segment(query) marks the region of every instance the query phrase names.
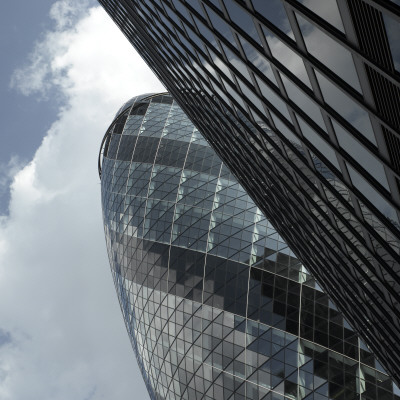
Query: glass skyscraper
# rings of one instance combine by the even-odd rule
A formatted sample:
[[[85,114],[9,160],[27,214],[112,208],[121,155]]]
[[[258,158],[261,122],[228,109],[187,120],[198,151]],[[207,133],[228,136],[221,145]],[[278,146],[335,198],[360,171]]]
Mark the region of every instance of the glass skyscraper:
[[[400,400],[400,392],[365,345],[278,234],[169,94],[136,96],[121,107],[103,139],[99,160],[104,226],[111,269],[127,329],[151,398],[156,399],[315,399]]]
[[[396,380],[400,382],[400,228],[399,221],[400,199],[400,7],[398,1],[365,0],[99,0],[110,15],[158,76],[270,221],[339,307]]]

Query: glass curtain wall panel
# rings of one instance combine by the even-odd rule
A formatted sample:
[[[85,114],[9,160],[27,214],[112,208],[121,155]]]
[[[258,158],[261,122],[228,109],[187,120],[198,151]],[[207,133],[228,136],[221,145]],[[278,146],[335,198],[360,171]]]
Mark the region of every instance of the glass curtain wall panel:
[[[305,266],[311,271],[365,341],[375,352],[384,366],[399,383],[400,377],[400,228],[399,221],[400,199],[399,187],[400,177],[400,6],[398,1],[345,0],[99,0],[133,45],[152,68],[187,114]]]
[[[104,227],[112,274],[128,333],[150,395],[151,399],[263,399],[267,400],[302,399],[377,399],[400,400],[400,393],[380,364],[277,232],[169,94],[157,94],[136,97],[127,102],[119,111],[103,139],[99,159]]]

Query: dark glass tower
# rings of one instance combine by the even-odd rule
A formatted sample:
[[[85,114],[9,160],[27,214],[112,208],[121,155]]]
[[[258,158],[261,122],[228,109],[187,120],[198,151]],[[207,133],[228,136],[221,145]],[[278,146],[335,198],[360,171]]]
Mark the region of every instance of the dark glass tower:
[[[150,395],[152,399],[263,399],[267,400],[314,399],[400,400],[400,392],[370,352],[293,253],[178,106],[168,94],[137,96],[120,108],[101,145],[100,167],[104,226],[112,273],[128,332]]]
[[[400,122],[400,9],[398,1],[368,0],[139,0],[99,0],[103,6],[173,95],[185,111],[296,254],[313,274],[398,382],[400,375],[400,246],[399,242]]]

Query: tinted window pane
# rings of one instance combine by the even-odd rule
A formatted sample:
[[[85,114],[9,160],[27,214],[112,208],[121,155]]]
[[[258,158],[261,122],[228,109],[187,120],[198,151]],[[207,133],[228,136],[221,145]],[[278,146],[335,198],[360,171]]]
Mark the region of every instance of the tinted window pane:
[[[280,99],[276,93],[257,77],[256,78],[257,82],[259,85],[262,94],[265,98],[267,100],[272,103],[273,106],[276,107],[279,112],[290,121],[291,119],[285,103]]]
[[[325,124],[322,117],[321,112],[318,106],[302,91],[287,78],[282,74],[281,77],[285,87],[290,100],[297,104],[309,117],[323,129],[326,130]]]
[[[209,16],[211,20],[211,22],[215,29],[220,32],[225,39],[231,44],[236,46],[236,43],[232,34],[232,32],[228,24],[219,16],[210,9],[208,7],[207,10]]]
[[[365,196],[382,214],[393,222],[398,225],[399,221],[396,212],[392,206],[369,184],[363,177],[350,166],[346,164],[352,181],[356,188],[365,195]]]
[[[298,116],[298,121],[304,136],[314,145],[314,147],[322,153],[339,171],[341,169],[337,160],[335,152],[327,142],[320,136],[307,124]]]
[[[319,16],[331,24],[338,29],[344,32],[344,29],[342,21],[336,0],[327,0],[323,1],[319,0],[297,0],[312,11]]]
[[[264,33],[266,37],[269,47],[274,58],[275,58],[285,67],[304,83],[311,88],[311,86],[302,58],[299,56],[285,44],[264,28]]]
[[[383,15],[388,39],[392,54],[392,57],[396,70],[400,72],[400,26],[399,22],[388,16],[389,15]]]
[[[326,102],[359,131],[364,136],[376,146],[376,141],[368,114],[357,104],[333,84],[316,71],[317,78],[323,95]]]
[[[271,22],[278,28],[283,32],[293,39],[294,37],[286,12],[281,0],[252,0],[253,5],[256,11],[266,18]]]
[[[234,23],[235,23],[254,39],[255,41],[260,42],[260,40],[255,27],[252,17],[242,8],[233,1],[231,0],[224,0],[225,4],[230,17]]]
[[[246,56],[249,61],[261,72],[276,86],[276,81],[272,71],[271,65],[267,59],[245,40],[242,38],[240,38],[241,43]]]
[[[382,164],[358,142],[345,130],[338,124],[334,121],[332,121],[340,145],[345,151],[351,155],[356,162],[357,162],[370,174],[381,184],[388,190],[390,190],[384,170]]]
[[[308,52],[329,68],[347,83],[360,92],[361,92],[361,89],[351,53],[338,43],[325,34],[320,30],[298,15],[297,16],[307,48]]]

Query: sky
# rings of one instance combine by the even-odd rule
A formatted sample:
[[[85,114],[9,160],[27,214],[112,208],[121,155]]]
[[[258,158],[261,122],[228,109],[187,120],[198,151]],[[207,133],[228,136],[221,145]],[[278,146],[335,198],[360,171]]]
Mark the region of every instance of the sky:
[[[106,250],[102,222],[97,158],[101,139],[119,107],[133,95],[165,90],[101,7],[92,0],[37,0],[33,2],[19,0],[0,4],[0,45],[2,53],[0,68],[0,90],[2,127],[0,153],[0,400],[27,400],[148,399],[123,322],[112,280]]]

